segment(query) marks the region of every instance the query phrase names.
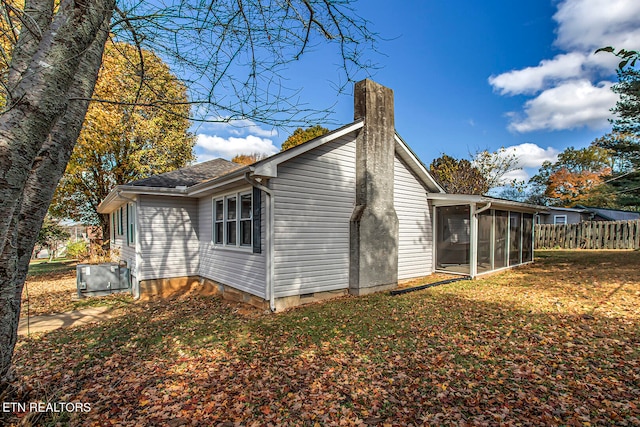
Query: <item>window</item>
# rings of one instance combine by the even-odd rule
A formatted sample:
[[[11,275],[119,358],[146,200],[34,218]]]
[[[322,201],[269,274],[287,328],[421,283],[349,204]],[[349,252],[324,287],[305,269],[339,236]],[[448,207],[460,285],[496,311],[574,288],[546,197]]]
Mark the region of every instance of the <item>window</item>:
[[[510,243],[509,250],[509,266],[517,265],[521,263],[522,235],[522,214],[519,212],[509,212],[509,239]]]
[[[240,197],[240,245],[243,246],[251,246],[252,242],[252,237],[251,239],[252,231],[252,194],[241,194]]]
[[[223,199],[215,199],[214,202],[214,232],[213,239],[214,243],[219,244],[223,244],[224,240],[224,204]]]
[[[115,218],[117,229],[117,235],[122,236],[123,234],[123,208],[121,207],[115,212],[116,220]]]
[[[554,218],[554,224],[567,224],[567,216],[565,215],[555,215]]]
[[[212,237],[214,244],[227,246],[246,247],[252,247],[253,243],[254,225],[254,217],[253,192],[237,193],[228,195],[223,198],[218,198],[213,200],[213,230]]]
[[[115,211],[111,213],[111,237],[112,241],[115,241],[117,231],[116,224],[116,213]]]
[[[522,250],[522,262],[529,262],[533,261],[533,214],[523,213]]]
[[[237,196],[231,196],[226,198],[226,244],[231,245],[237,245]]]
[[[129,245],[135,244],[135,207],[133,203],[127,203],[127,241]]]

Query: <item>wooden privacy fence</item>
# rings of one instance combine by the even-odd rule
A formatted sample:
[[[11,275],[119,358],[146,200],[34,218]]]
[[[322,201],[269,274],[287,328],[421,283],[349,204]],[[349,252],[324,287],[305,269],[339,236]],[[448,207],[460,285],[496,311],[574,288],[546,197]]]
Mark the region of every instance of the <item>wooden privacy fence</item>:
[[[534,232],[535,244],[536,249],[550,248],[577,249],[640,249],[640,219],[632,221],[589,221],[576,224],[562,224],[558,225],[546,224],[536,224]]]

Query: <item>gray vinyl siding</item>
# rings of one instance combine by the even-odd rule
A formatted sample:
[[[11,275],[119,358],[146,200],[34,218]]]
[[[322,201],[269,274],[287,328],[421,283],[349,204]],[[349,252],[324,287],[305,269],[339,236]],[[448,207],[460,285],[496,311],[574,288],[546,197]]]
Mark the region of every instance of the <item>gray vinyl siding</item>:
[[[567,224],[575,224],[589,219],[589,215],[578,212],[567,211],[559,210],[554,210],[552,207],[549,212],[541,215],[539,215],[541,219],[541,223],[546,224],[554,224],[554,217],[559,216],[566,216]]]
[[[126,204],[122,204],[122,220],[123,224],[122,228],[123,234],[119,236],[117,224],[113,233],[115,233],[115,238],[112,243],[111,248],[112,253],[117,261],[125,261],[130,270],[133,281],[137,279],[138,274],[136,262],[135,246],[135,242],[131,244],[128,243],[128,221]],[[120,206],[119,208],[110,215],[116,215],[116,211],[120,210]],[[113,219],[111,223],[113,225]]]
[[[278,168],[278,176],[270,183],[275,195],[275,229],[274,233],[275,297],[281,297],[349,288],[349,238],[350,220],[355,202],[355,140],[350,136],[328,143],[281,164]]]
[[[218,195],[201,198],[198,202],[200,241],[200,262],[199,275],[215,281],[266,299],[266,256],[267,250],[265,242],[266,228],[265,217],[266,219],[265,204],[266,195],[262,192],[261,227],[262,231],[261,242],[262,254],[253,254],[251,248],[226,248],[213,244],[212,237],[212,218],[213,212],[212,199],[231,193],[227,191]],[[252,187],[243,187],[233,191],[241,192],[250,191]]]
[[[198,199],[175,197],[140,196],[137,205],[139,245],[141,262],[138,280],[143,280],[198,275],[199,251],[197,228],[198,222]]]
[[[394,206],[399,222],[398,263],[398,279],[401,280],[424,276],[432,273],[432,220],[427,198],[427,190],[413,174],[403,161],[396,156],[394,160]]]

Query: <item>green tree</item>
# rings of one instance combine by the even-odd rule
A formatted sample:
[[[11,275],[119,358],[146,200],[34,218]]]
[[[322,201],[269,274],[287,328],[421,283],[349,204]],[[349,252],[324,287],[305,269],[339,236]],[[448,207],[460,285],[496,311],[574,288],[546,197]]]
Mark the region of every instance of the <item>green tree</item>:
[[[313,139],[323,135],[329,132],[329,130],[319,125],[313,126],[305,129],[299,128],[295,129],[293,133],[284,142],[281,147],[281,152],[291,148]]]
[[[620,98],[615,107],[611,110],[616,116],[612,121],[614,133],[640,136],[640,71],[632,68],[625,68],[627,69],[617,71],[618,77],[618,82],[612,86],[612,90],[620,96]]]
[[[444,154],[435,160],[430,164],[430,172],[434,177],[443,187],[446,192],[452,194],[463,194],[482,195],[488,191],[488,184],[486,179],[478,168],[474,166],[469,160],[463,159],[459,160]]]
[[[546,204],[557,206],[572,206],[577,203],[601,205],[605,204],[612,207],[612,199],[606,195],[610,192],[604,184],[605,179],[611,175],[613,161],[608,150],[592,145],[586,148],[578,149],[569,147],[560,153],[556,162],[545,161],[537,173],[528,181],[534,188],[533,194],[543,194]]]
[[[69,239],[70,235],[66,229],[57,222],[48,216],[46,216],[43,222],[43,224],[38,234],[36,243],[41,247],[47,248],[49,255],[49,261],[53,260],[59,246],[63,242]]]
[[[345,84],[350,84],[355,73],[368,65],[368,58],[362,56],[363,48],[375,48],[376,35],[369,31],[367,21],[357,16],[351,8],[352,0],[329,0],[313,3],[306,0],[240,1],[227,0],[204,2],[195,0],[155,1],[112,0],[24,0],[24,7],[10,0],[0,0],[0,43],[7,66],[0,76],[0,90],[4,103],[0,121],[0,169],[3,173],[0,185],[0,394],[10,379],[11,358],[16,341],[22,291],[32,250],[55,189],[64,172],[79,134],[92,97],[105,46],[109,37],[131,44],[154,53],[168,62],[187,88],[192,112],[202,119],[224,120],[246,119],[274,125],[308,124],[324,114],[310,115],[309,109],[297,104],[297,88],[287,89],[284,73],[288,63],[296,61],[310,49],[323,41],[335,47],[343,65]],[[173,102],[160,98],[145,106],[137,98],[130,104],[168,110]],[[104,104],[126,104],[116,94],[115,98],[95,100]],[[138,87],[142,86],[147,78],[145,66],[140,68]]]
[[[640,210],[640,72],[635,66],[640,57],[640,51],[620,49],[617,53],[613,47],[597,49],[596,53],[602,51],[613,53],[621,59],[618,65],[618,83],[612,86],[612,90],[620,95],[620,99],[611,111],[616,115],[612,121],[613,127],[613,132],[596,140],[593,144],[609,150],[615,162],[613,170],[613,175],[609,183],[618,206],[626,209]]]
[[[90,225],[99,225],[105,238],[110,235],[110,223],[108,215],[97,213],[97,206],[115,186],[185,166],[195,159],[193,151],[195,137],[189,133],[189,107],[184,86],[170,71],[167,65],[152,53],[124,43],[107,45],[93,95],[103,99],[120,98],[120,103],[93,103],[89,106],[81,132],[63,176],[56,190],[50,210],[57,217],[68,218]],[[158,101],[166,102],[167,106],[161,109],[145,106]],[[140,85],[139,77],[144,63],[145,78]]]

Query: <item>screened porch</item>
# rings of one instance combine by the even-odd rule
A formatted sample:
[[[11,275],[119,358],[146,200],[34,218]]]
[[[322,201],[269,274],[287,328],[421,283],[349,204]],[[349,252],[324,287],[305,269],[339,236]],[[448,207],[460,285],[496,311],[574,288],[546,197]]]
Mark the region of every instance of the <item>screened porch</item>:
[[[438,194],[429,194],[433,207],[434,229],[434,271],[475,276],[531,262],[533,261],[533,226],[534,214],[545,208],[521,203],[481,196]]]

